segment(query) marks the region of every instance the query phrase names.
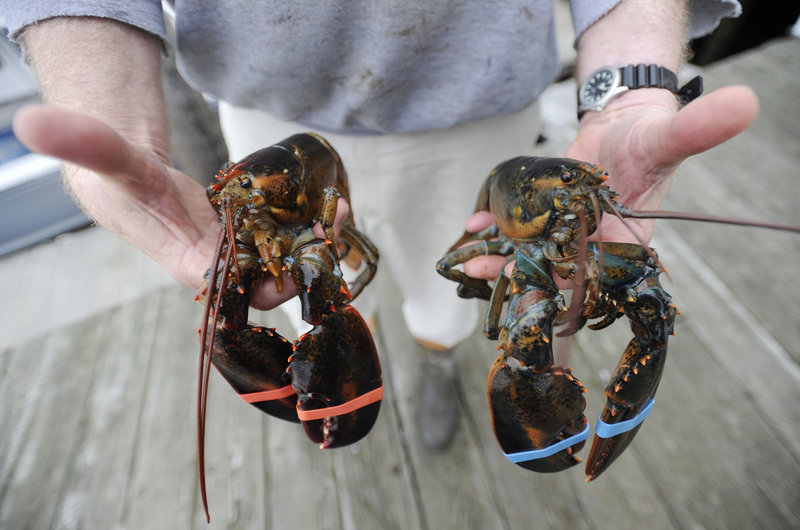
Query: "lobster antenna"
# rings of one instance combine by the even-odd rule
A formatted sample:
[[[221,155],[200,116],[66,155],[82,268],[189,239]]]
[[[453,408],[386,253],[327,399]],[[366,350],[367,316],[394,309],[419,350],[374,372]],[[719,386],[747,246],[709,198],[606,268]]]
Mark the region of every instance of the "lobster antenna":
[[[642,219],[671,219],[708,222],[759,228],[763,228],[800,233],[800,227],[775,223],[747,220],[735,218],[717,216],[706,214],[693,214],[681,212],[669,211],[644,211],[623,209],[621,214],[626,217]]]
[[[601,209],[596,194],[590,194],[594,210],[596,225],[596,229],[598,237],[598,245],[599,257],[598,261],[600,277],[602,279],[604,272],[604,260],[603,241],[601,223]]]
[[[197,420],[198,436],[198,469],[200,480],[200,489],[201,497],[208,522],[210,523],[210,516],[207,499],[204,464],[204,444],[205,422],[208,386],[211,369],[211,360],[217,327],[213,324],[209,337],[208,330],[208,321],[212,304],[214,305],[214,314],[218,315],[222,302],[222,298],[227,286],[226,276],[219,278],[219,287],[217,287],[218,277],[218,266],[213,266],[208,283],[212,291],[206,293],[206,301],[203,318],[203,327],[200,338],[201,346],[200,365],[198,387],[198,416]],[[235,252],[235,241],[233,237],[233,229],[230,219],[230,211],[226,208],[226,222],[221,228],[212,263],[218,264],[222,253],[222,248],[227,240],[228,246],[225,253],[222,270],[228,271]],[[216,292],[216,301],[212,301],[215,290]]]
[[[197,399],[198,407],[197,425],[198,433],[198,471],[200,479],[200,488],[201,496],[208,522],[210,522],[205,484],[204,463],[205,406],[208,378],[208,371],[206,355],[210,359],[215,337],[216,326],[212,327],[210,337],[208,331],[209,326],[208,322],[211,311],[212,301],[216,293],[218,301],[220,297],[216,287],[218,274],[218,267],[214,265],[211,269],[206,289],[206,298],[200,335],[200,341],[201,345]],[[218,264],[222,253],[222,249],[226,240],[227,231],[225,226],[221,226],[217,243],[215,248],[213,262]]]

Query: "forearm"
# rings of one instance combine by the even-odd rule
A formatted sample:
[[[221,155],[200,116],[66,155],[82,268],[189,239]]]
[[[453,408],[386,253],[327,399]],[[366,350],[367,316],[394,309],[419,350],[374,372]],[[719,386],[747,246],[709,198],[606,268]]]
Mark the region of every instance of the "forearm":
[[[127,24],[99,18],[49,18],[26,28],[19,39],[39,81],[47,107],[18,115],[14,125],[16,133],[32,150],[63,159],[65,181],[78,202],[92,219],[156,259],[179,280],[192,285],[199,283],[198,263],[206,261],[205,230],[215,220],[202,189],[184,175],[169,169],[168,129],[161,83],[161,56],[160,39]],[[71,111],[66,114],[55,106]]]
[[[161,44],[158,38],[135,27],[112,20],[89,17],[67,17],[49,19],[26,28],[20,39],[26,56],[38,79],[46,102],[94,117],[110,125],[128,140],[151,150],[163,161],[168,161],[168,131],[165,108],[161,85]]]
[[[595,69],[609,65],[622,65],[642,63],[659,65],[676,72],[685,59],[687,38],[687,0],[662,1],[642,0],[623,0],[580,35],[577,42],[578,58],[575,74],[578,82],[584,81]],[[609,105],[608,110],[630,103],[646,100],[670,102],[675,100],[668,92],[661,89],[628,91],[623,97],[616,98]]]

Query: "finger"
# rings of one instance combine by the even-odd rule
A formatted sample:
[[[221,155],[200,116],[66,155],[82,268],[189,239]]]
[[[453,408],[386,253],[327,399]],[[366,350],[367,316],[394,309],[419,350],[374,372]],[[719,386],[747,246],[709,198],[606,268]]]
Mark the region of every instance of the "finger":
[[[268,276],[263,278],[258,282],[251,301],[251,306],[255,309],[264,311],[273,309],[279,305],[297,295],[293,281],[290,274],[284,272],[283,277],[282,291],[278,291],[273,276]]]
[[[465,225],[467,232],[476,233],[490,226],[494,222],[494,218],[490,212],[483,210],[484,211],[479,211],[471,215],[467,220]]]
[[[119,184],[127,188],[139,189],[150,185],[148,176],[155,174],[153,168],[157,161],[151,153],[128,142],[107,124],[83,114],[47,105],[32,105],[20,109],[16,114],[13,121],[14,132],[21,142],[33,151],[65,160],[111,178]]]
[[[467,276],[479,279],[492,281],[496,279],[500,271],[504,266],[508,258],[506,256],[492,255],[474,257],[464,263],[464,271]]]
[[[495,280],[507,259],[503,256],[489,255],[487,256],[479,256],[464,262],[464,272],[469,276],[480,279],[489,280]],[[484,210],[473,213],[467,220],[465,224],[466,231],[472,233],[476,233],[490,226],[494,223],[494,217],[489,211]],[[478,241],[472,241],[466,244],[474,244]]]
[[[693,155],[703,152],[724,142],[744,131],[756,118],[759,108],[757,96],[748,86],[730,86],[715,91],[691,103],[679,111],[670,121],[666,131],[667,137],[664,145],[663,158],[668,164],[676,164]]]

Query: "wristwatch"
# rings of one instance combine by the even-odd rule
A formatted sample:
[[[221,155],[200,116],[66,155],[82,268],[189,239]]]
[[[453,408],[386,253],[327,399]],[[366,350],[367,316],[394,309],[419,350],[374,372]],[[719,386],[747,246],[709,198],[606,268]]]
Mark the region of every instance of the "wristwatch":
[[[677,95],[682,104],[687,103],[701,94],[703,88],[702,77],[698,76],[679,89],[677,85],[678,80],[675,73],[659,65],[633,64],[625,66],[608,66],[600,68],[591,74],[588,79],[581,84],[578,90],[578,119],[587,111],[601,111],[613,99],[628,90],[642,88],[665,88]]]

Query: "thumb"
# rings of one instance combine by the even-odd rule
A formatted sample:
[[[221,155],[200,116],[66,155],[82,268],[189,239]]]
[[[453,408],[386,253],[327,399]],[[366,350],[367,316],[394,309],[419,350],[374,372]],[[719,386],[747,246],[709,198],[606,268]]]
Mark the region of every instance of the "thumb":
[[[88,169],[111,179],[131,192],[151,184],[142,180],[164,172],[159,162],[148,149],[131,144],[121,136],[109,125],[92,117],[76,112],[49,105],[32,105],[20,109],[14,117],[13,124],[14,133],[24,145],[36,152],[55,157]]]
[[[664,153],[665,163],[670,164],[678,164],[690,156],[703,152],[724,142],[744,131],[756,118],[759,108],[757,96],[748,86],[728,86],[715,91],[691,103],[676,113],[670,121],[666,131],[668,141]]]

